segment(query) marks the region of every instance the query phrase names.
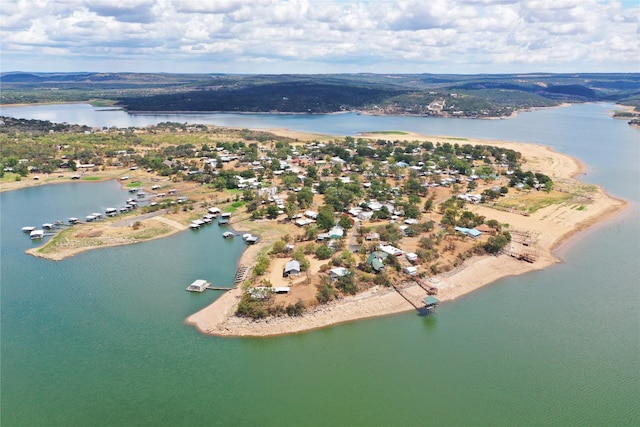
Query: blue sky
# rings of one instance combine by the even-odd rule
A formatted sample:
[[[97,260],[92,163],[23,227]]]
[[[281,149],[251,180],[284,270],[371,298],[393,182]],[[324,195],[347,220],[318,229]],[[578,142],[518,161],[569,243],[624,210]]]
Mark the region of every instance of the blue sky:
[[[640,0],[403,0],[399,1],[279,0],[0,0],[0,67],[2,71],[200,72],[209,73],[443,73],[582,72],[640,72]]]

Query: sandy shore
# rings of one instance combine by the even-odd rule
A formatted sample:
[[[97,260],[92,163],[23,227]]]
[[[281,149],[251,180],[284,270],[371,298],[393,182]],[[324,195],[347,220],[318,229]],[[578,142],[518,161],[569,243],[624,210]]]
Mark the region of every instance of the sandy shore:
[[[469,260],[455,270],[430,279],[431,283],[439,289],[438,298],[442,301],[452,300],[505,277],[542,269],[560,261],[553,252],[560,244],[581,231],[611,218],[626,206],[625,202],[609,196],[599,188],[587,195],[582,206],[567,204],[553,205],[540,209],[529,216],[496,210],[485,206],[476,206],[472,208],[475,212],[509,225],[511,230],[526,232],[534,237],[538,257],[534,263],[525,262],[505,255],[477,257]],[[209,306],[187,318],[186,322],[194,326],[203,333],[220,336],[270,336],[297,333],[361,319],[388,315],[415,310],[427,293],[419,285],[407,285],[402,290],[404,298],[391,288],[375,287],[363,293],[338,300],[309,310],[301,317],[281,317],[255,321],[234,316],[235,307],[243,294],[240,288],[226,293]],[[527,160],[528,169],[547,174],[557,183],[576,184],[576,177],[587,172],[586,166],[577,159],[553,151],[546,146],[499,141],[469,140],[463,143],[496,145],[513,149],[520,152]],[[257,245],[246,250],[239,263],[249,266],[263,247]],[[452,142],[448,137],[427,137],[408,133],[401,139],[414,140],[428,140],[434,142]]]

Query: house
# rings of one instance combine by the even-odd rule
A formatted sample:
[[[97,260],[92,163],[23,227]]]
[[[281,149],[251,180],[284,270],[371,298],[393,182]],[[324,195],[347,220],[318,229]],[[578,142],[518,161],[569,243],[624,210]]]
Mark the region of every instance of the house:
[[[338,278],[348,276],[346,275],[350,274],[350,270],[344,267],[336,267],[338,268],[334,268],[329,271],[330,275],[333,280],[337,280]]]
[[[300,263],[296,260],[292,260],[288,262],[287,262],[284,268],[283,274],[283,278],[284,277],[296,276],[300,274]]]
[[[373,216],[374,212],[372,211],[361,211],[357,216],[357,218],[364,221],[371,220]]]
[[[359,215],[362,211],[362,209],[358,207],[354,208],[352,208],[348,210],[348,212],[351,216],[356,217],[360,216]]]
[[[478,230],[474,228],[471,229],[463,227],[457,227],[457,225],[454,229],[459,232],[465,235],[467,235],[473,238],[475,238],[479,237],[482,233]]]
[[[370,201],[367,206],[368,206],[369,209],[373,211],[377,211],[381,210],[383,205],[380,203],[376,201]]]
[[[395,247],[390,245],[381,245],[383,244],[379,245],[379,250],[389,255],[396,256],[402,255],[404,252],[398,248]]]
[[[335,226],[330,230],[328,234],[329,234],[330,238],[334,239],[338,239],[343,237],[344,235],[344,230],[343,228],[339,226]]]
[[[407,266],[403,269],[406,274],[413,276],[417,274],[417,267],[413,266]]]
[[[383,260],[387,258],[387,254],[383,252],[376,251],[376,252],[371,253],[367,259],[367,264],[376,272],[380,272],[384,268],[384,264]]]
[[[380,237],[379,233],[373,232],[372,233],[368,233],[365,237],[365,238],[367,241],[378,240],[380,239]]]

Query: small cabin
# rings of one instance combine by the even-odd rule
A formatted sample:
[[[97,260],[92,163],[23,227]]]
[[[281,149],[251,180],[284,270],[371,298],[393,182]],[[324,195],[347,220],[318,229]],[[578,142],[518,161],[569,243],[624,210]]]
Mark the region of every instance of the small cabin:
[[[294,275],[299,275],[301,270],[300,269],[300,263],[296,260],[292,260],[288,262],[287,262],[284,269],[283,273],[283,277],[288,277]]]

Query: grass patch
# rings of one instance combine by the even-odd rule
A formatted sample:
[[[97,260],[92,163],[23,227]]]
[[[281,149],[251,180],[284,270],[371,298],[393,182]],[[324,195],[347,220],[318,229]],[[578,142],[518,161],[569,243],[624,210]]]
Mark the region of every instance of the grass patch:
[[[87,177],[81,177],[81,180],[86,181],[99,181],[101,178],[97,176],[89,176]]]
[[[65,244],[69,241],[71,233],[73,232],[73,228],[68,228],[59,232],[55,235],[42,247],[37,251],[44,254],[55,252],[58,246]]]
[[[533,213],[543,208],[553,205],[558,205],[569,201],[574,197],[570,194],[555,192],[548,193],[535,191],[527,194],[520,195],[512,199],[499,203],[498,206],[511,209]]]
[[[114,100],[102,99],[93,99],[88,101],[89,104],[95,107],[109,107],[113,106],[118,102]]]
[[[5,172],[3,177],[0,179],[0,183],[5,182],[12,182],[16,181],[16,177],[20,176],[19,174],[12,172]]]
[[[580,205],[577,209],[579,211],[581,211],[585,209],[585,206],[584,205]]]
[[[372,134],[391,135],[407,135],[410,133],[403,131],[390,130],[388,131],[379,131],[365,132],[365,134]]]
[[[444,139],[451,140],[463,141],[467,141],[469,140],[468,138],[460,137],[447,137]]]
[[[136,240],[148,240],[168,233],[173,229],[166,224],[160,223],[153,226],[147,226],[139,231],[133,234],[132,238]]]
[[[140,186],[141,184],[141,182],[139,181],[132,181],[125,186],[128,188],[135,188]]]
[[[225,208],[225,212],[233,213],[237,211],[237,210],[242,207],[247,203],[244,201],[236,201],[232,203],[231,204],[229,207]]]

